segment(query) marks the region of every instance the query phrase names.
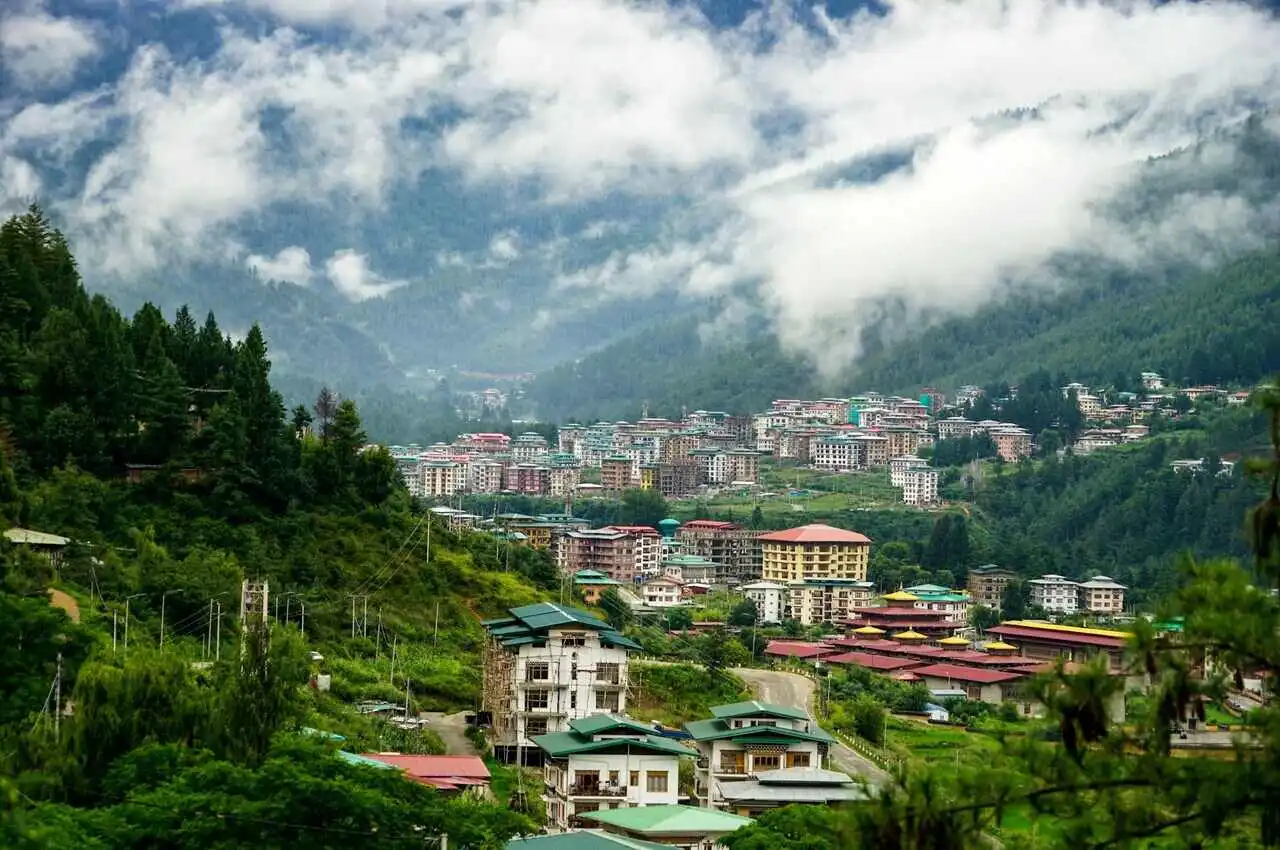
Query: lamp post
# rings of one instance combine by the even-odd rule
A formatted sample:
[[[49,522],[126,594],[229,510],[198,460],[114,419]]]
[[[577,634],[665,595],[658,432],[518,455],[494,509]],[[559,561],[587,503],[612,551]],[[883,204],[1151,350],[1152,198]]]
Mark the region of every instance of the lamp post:
[[[159,646],[162,648],[164,644],[165,630],[165,616],[166,598],[169,593],[183,593],[182,588],[163,591],[162,596],[160,631]]]
[[[133,598],[137,598],[146,594],[138,593],[126,597],[126,606],[124,630],[123,650],[127,655],[129,630],[130,610],[130,602]]]

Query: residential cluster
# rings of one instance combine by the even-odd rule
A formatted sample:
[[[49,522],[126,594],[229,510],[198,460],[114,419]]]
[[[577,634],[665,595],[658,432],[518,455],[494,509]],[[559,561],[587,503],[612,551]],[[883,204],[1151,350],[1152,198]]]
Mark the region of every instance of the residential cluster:
[[[1055,574],[1047,574],[1027,582],[1030,589],[1030,604],[1052,615],[1065,615],[1084,613],[1105,617],[1118,618],[1124,614],[1125,586],[1104,575],[1097,575],[1085,581],[1077,582]],[[968,591],[974,602],[999,611],[1006,587],[1018,579],[1017,573],[991,564],[971,569],[968,576]]]

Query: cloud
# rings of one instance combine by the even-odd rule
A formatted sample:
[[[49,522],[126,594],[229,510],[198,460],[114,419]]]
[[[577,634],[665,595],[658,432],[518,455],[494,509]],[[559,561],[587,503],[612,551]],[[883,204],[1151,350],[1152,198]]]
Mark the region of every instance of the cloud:
[[[0,77],[20,88],[34,88],[61,85],[73,76],[82,63],[98,55],[100,51],[93,27],[86,22],[71,17],[56,17],[46,12],[41,1],[21,5],[0,17]]]
[[[335,252],[326,262],[325,268],[327,276],[339,293],[352,302],[360,302],[375,298],[381,298],[398,289],[407,285],[408,281],[388,279],[376,273],[369,267],[367,255],[358,253],[350,248]]]
[[[122,277],[156,271],[188,258],[244,263],[244,235],[281,208],[322,219],[336,231],[387,232],[379,247],[363,236],[322,245],[307,233],[269,234],[281,245],[304,242],[325,261],[323,273],[351,301],[385,296],[406,284],[371,271],[420,248],[398,232],[404,195],[446,184],[463,197],[414,207],[444,218],[463,205],[493,235],[488,244],[431,244],[421,250],[460,275],[516,265],[593,300],[677,291],[696,297],[734,295],[736,311],[751,303],[772,316],[782,342],[834,370],[859,355],[858,330],[887,298],[918,318],[970,310],[1000,295],[1010,280],[1049,280],[1053,257],[1090,250],[1135,265],[1171,249],[1198,260],[1249,247],[1267,210],[1231,190],[1173,192],[1157,215],[1117,218],[1116,205],[1147,172],[1146,158],[1198,143],[1208,131],[1239,124],[1253,108],[1280,106],[1280,22],[1244,3],[1023,0],[898,0],[885,15],[822,20],[819,31],[798,21],[793,2],[773,2],[734,29],[715,29],[688,3],[562,0],[186,0],[185,6],[226,10],[217,50],[196,62],[149,44],[134,50],[126,75],[98,89],[43,103],[0,103],[0,171],[11,185],[50,193],[94,275]],[[311,281],[311,256],[296,246],[247,262]],[[868,176],[868,162],[890,151],[907,163],[892,173]],[[82,180],[71,163],[90,161]]]
[[[312,282],[315,273],[312,267],[310,253],[300,246],[290,246],[280,250],[273,258],[254,254],[247,257],[247,265],[256,271],[261,278],[268,281],[284,281],[300,286],[307,286]]]

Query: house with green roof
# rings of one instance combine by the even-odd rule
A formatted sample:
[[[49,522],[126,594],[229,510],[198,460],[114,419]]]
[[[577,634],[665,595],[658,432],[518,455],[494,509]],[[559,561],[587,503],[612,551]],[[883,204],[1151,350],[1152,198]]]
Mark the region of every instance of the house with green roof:
[[[694,759],[696,751],[669,738],[655,734],[653,727],[613,714],[598,714],[569,721],[567,730],[539,736],[533,740],[542,752],[548,825],[561,829],[584,825],[580,815],[609,808],[676,804],[679,798],[679,763],[681,758]]]
[[[687,850],[719,850],[725,846],[719,840],[754,822],[750,818],[711,809],[680,805],[646,807],[602,810],[582,816],[584,820],[598,824],[607,832]]]
[[[669,845],[636,839],[621,835],[607,833],[601,830],[573,830],[561,833],[514,838],[507,842],[504,850],[669,850]]]
[[[720,808],[725,807],[727,801],[717,790],[720,784],[751,779],[766,772],[789,768],[819,768],[835,739],[812,720],[804,710],[757,701],[749,701],[712,707],[713,718],[686,723],[684,728],[692,736],[699,753],[695,778],[697,793],[702,804]]]
[[[540,603],[509,609],[509,616],[481,622],[487,633],[483,659],[482,712],[489,714],[495,758],[537,765],[543,753],[532,741],[536,736],[569,731],[569,722],[595,714],[625,711],[629,653],[640,647],[604,621],[581,609],[550,603]]]
[[[967,626],[970,606],[972,602],[970,595],[967,591],[950,589],[936,584],[923,584],[906,588],[906,592],[916,598],[915,607],[922,610],[942,612],[947,623],[957,626]]]

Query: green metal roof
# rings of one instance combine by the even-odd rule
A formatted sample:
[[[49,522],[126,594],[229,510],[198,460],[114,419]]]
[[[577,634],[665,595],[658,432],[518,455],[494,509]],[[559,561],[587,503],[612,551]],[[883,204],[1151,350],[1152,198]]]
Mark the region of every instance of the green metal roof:
[[[653,729],[631,719],[609,714],[598,714],[582,718],[576,719],[569,722],[570,728],[579,733],[588,737],[599,734],[604,734],[612,730],[622,730],[622,734],[631,733],[645,735],[650,734]]]
[[[791,741],[812,741],[825,744],[833,744],[835,739],[824,730],[815,726],[811,732],[768,726],[750,726],[739,728],[733,728],[723,720],[715,719],[689,721],[683,727],[696,741],[731,740],[745,743],[777,738],[785,738]]]
[[[615,631],[608,631],[601,634],[601,640],[607,645],[640,651],[643,648],[637,643]]]
[[[397,766],[368,757],[361,755],[341,750],[338,750],[336,754],[340,758],[348,763],[367,766],[380,769],[400,770]]]
[[[915,594],[924,593],[946,593],[950,592],[949,588],[933,584],[924,584],[906,588],[907,592]]]
[[[662,844],[596,830],[574,830],[563,833],[510,839],[505,846],[506,850],[671,850],[670,845]]]
[[[716,810],[679,805],[662,805],[621,808],[582,813],[579,817],[644,835],[680,835],[727,834],[752,823],[753,819]]]
[[[711,712],[717,719],[733,719],[747,717],[774,717],[801,720],[809,720],[809,715],[801,709],[756,701],[754,700],[712,707]]]
[[[652,734],[639,738],[612,738],[596,741],[575,732],[556,732],[534,737],[532,741],[552,758],[561,758],[577,754],[608,751],[627,752],[644,752],[665,754],[680,757],[692,757],[697,754],[692,750],[677,743],[671,739]]]
[[[524,635],[508,638],[501,641],[503,647],[515,647],[537,643],[544,640],[544,637]]]

